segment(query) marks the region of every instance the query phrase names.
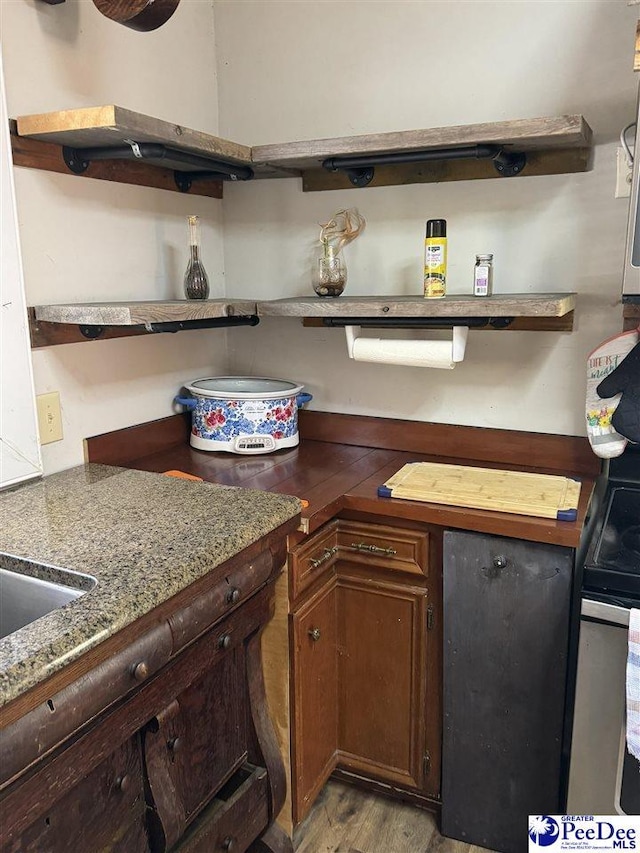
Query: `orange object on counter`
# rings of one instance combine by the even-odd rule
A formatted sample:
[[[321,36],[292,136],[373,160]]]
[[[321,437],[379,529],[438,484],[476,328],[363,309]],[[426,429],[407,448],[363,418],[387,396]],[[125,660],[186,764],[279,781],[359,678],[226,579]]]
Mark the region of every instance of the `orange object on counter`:
[[[309,506],[310,505],[308,500],[303,499],[299,499],[303,508],[308,508]]]
[[[184,472],[177,470],[171,470],[169,471],[163,472],[165,475],[188,480],[197,481],[203,482],[203,478]]]

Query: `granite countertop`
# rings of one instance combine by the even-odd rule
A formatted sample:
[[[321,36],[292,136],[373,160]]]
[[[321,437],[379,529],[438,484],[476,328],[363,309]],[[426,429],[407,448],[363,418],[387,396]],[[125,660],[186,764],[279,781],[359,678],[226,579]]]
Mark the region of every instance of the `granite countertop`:
[[[22,563],[22,572],[56,580],[56,567],[91,576],[97,583],[79,576],[77,586],[87,590],[82,596],[0,640],[0,707],[17,697],[164,602],[225,561],[300,513],[300,501],[295,497],[256,490],[189,481],[163,475],[96,464],[91,464],[52,475],[0,495],[0,564],[9,569]]]

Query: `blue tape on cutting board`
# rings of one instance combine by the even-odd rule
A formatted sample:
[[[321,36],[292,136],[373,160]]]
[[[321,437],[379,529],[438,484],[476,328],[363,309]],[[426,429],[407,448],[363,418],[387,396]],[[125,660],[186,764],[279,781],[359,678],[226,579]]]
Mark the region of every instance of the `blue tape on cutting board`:
[[[556,518],[560,521],[568,521],[572,522],[577,520],[577,509],[570,509],[566,510],[558,510]]]
[[[573,522],[577,520],[577,507],[571,509],[563,510],[559,510],[557,514],[557,520],[564,521],[568,521]],[[581,484],[582,482],[580,478],[574,477],[569,477],[566,479],[570,479]]]
[[[377,494],[379,497],[388,498],[392,497],[392,492],[391,488],[390,488],[385,485],[380,485],[377,490]]]

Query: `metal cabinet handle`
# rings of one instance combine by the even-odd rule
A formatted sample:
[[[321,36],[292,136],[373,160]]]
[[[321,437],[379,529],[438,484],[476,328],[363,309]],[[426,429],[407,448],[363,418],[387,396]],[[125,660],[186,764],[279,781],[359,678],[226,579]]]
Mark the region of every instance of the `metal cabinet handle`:
[[[232,588],[227,592],[226,599],[227,603],[232,604],[236,604],[240,600],[241,594],[240,590],[237,588]]]
[[[338,549],[337,547],[325,548],[321,557],[315,558],[310,558],[309,562],[312,568],[317,568],[322,565],[328,561],[337,553]]]
[[[175,754],[182,748],[182,741],[180,737],[176,736],[167,742],[167,746],[170,751]]]
[[[235,847],[234,839],[228,835],[223,841],[221,845],[221,848],[226,851],[233,851]]]
[[[226,634],[220,637],[218,641],[218,647],[225,650],[229,648],[231,644],[231,639],[230,635]]]
[[[149,668],[146,662],[142,661],[133,666],[131,670],[132,675],[135,680],[139,682],[146,680],[149,675]]]
[[[352,543],[351,547],[359,552],[366,552],[374,554],[381,554],[389,556],[393,556],[397,555],[397,550],[392,548],[382,548],[371,544],[361,543]]]
[[[489,579],[498,579],[503,569],[507,567],[508,563],[507,557],[503,555],[498,555],[493,558],[490,566],[481,568],[482,573]]]
[[[313,641],[316,642],[321,638],[321,632],[319,628],[316,627],[309,630],[308,634]]]

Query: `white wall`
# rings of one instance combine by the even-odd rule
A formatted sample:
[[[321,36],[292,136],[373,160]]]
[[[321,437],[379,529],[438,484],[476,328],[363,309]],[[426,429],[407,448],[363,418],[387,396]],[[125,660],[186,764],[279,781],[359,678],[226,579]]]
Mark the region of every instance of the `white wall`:
[[[420,294],[424,220],[443,216],[449,223],[449,293],[470,293],[475,253],[495,253],[495,292],[579,291],[575,330],[570,334],[522,332],[471,332],[466,361],[451,372],[364,364],[348,361],[342,330],[303,329],[296,320],[264,320],[257,329],[239,330],[228,341],[235,370],[288,377],[304,382],[315,395],[313,408],[414,419],[584,435],[585,358],[590,349],[621,328],[620,288],[627,201],[614,199],[616,141],[622,127],[633,119],[638,80],[631,70],[637,9],[620,0],[523,0],[508,2],[472,0],[215,0],[221,135],[251,144],[582,112],[596,133],[595,169],[583,174],[302,194],[300,180],[267,181],[228,188],[223,205],[225,266],[228,294],[272,298],[310,293],[310,253],[320,223],[341,207],[357,206],[369,223],[363,236],[346,249],[349,294]]]
[[[466,361],[451,373],[350,363],[342,331],[303,329],[297,321],[266,320],[256,329],[186,333],[62,346],[34,351],[36,393],[60,390],[65,439],[43,448],[46,473],[82,462],[82,438],[172,413],[171,400],[179,386],[192,378],[226,370],[298,378],[311,388],[315,408],[429,420],[583,434],[584,361],[588,350],[620,327],[619,287],[627,202],[613,199],[616,137],[631,117],[638,79],[630,70],[637,10],[621,0],[487,2],[375,0],[182,0],[172,20],[154,33],[137,33],[101,17],[90,0],[69,0],[55,7],[37,0],[0,0],[0,22],[10,115],[111,103],[250,144],[357,133],[582,112],[594,128],[598,142],[594,171],[580,175],[302,194],[298,179],[226,186],[224,202],[19,168],[15,177],[28,304],[89,300],[180,297],[188,213],[202,216],[205,259],[214,295],[227,295],[269,298],[310,293],[309,256],[319,223],[340,207],[357,205],[369,221],[365,234],[347,250],[349,293],[420,293],[424,221],[444,215],[450,230],[450,292],[468,292],[474,253],[493,250],[496,257],[496,291],[579,290],[579,306],[574,334],[472,332]]]
[[[0,19],[9,112],[10,116],[111,103],[215,134],[219,129],[212,4],[207,0],[183,0],[169,23],[152,33],[137,33],[102,16],[90,0],[70,0],[53,7],[37,0],[0,0]],[[29,305],[81,301],[180,298],[187,255],[186,217],[193,212],[201,216],[205,262],[213,296],[224,294],[221,201],[22,168],[15,169],[15,180],[27,299]],[[64,440],[43,448],[45,474],[83,462],[82,438],[171,414],[173,396],[183,383],[212,372],[226,372],[225,331],[216,330],[67,345],[37,350],[33,353],[36,394],[58,389],[62,403]]]

